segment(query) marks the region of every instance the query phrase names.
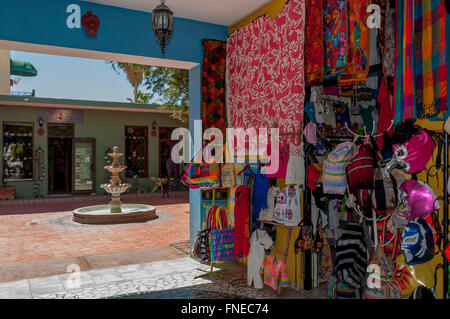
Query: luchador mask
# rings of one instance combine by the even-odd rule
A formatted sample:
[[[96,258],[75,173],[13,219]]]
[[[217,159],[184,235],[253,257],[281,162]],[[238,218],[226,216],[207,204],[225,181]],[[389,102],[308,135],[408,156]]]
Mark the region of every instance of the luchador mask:
[[[393,159],[387,164],[386,169],[387,173],[394,168],[397,167],[404,170],[409,173],[416,173],[424,169],[430,160],[436,147],[432,139],[428,133],[422,129],[419,129],[419,133],[412,135],[409,140],[401,144],[393,144]]]

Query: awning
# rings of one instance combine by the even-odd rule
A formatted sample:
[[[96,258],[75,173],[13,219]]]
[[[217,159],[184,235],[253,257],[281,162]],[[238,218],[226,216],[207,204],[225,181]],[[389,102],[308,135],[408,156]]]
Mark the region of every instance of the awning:
[[[22,76],[32,77],[37,76],[37,71],[36,69],[31,63],[22,61],[14,60],[10,59],[10,73],[11,75]]]

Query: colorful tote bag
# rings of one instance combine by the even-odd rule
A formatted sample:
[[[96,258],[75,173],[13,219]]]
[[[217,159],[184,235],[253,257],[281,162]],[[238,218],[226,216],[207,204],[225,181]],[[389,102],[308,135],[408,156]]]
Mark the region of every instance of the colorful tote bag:
[[[235,247],[235,230],[232,226],[231,219],[228,212],[224,209],[222,212],[225,210],[227,218],[226,223],[222,223],[225,221],[221,217],[219,213],[215,213],[215,228],[212,228],[210,232],[210,253],[212,262],[217,262],[230,261],[236,259],[235,254],[234,245]]]

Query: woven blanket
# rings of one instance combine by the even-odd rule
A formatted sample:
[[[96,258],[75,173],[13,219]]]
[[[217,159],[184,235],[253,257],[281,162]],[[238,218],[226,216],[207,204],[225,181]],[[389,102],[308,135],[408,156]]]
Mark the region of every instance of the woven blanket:
[[[414,0],[397,0],[397,34],[396,63],[396,76],[394,93],[395,117],[395,125],[407,119],[416,119],[415,95],[414,82],[413,57],[414,52],[413,43],[413,34]]]
[[[323,65],[323,17],[322,10],[323,0],[306,0],[305,11],[305,77],[306,85],[311,85],[322,79]]]
[[[442,112],[447,110],[447,92],[446,47],[445,35],[446,21],[446,15],[445,2],[438,0],[415,0],[414,17],[414,69],[416,96],[416,102],[417,118],[429,117],[437,115],[442,119],[443,114]]]
[[[336,74],[337,72],[342,71],[346,61],[347,37],[347,17],[346,0],[324,0],[323,9],[324,39],[324,72],[327,76]]]
[[[370,0],[366,1],[356,0],[348,0],[348,35],[349,39],[348,43],[346,63],[345,71],[339,75],[338,81],[340,86],[350,86],[365,85],[369,69],[370,43],[370,30],[367,24],[367,20],[369,16],[369,12],[367,12],[367,7],[371,4]]]
[[[222,130],[223,134],[225,134],[226,125],[225,94],[226,45],[226,42],[204,39],[202,42],[204,46],[204,51],[202,71],[202,106],[201,113],[203,128],[204,129],[216,127]]]

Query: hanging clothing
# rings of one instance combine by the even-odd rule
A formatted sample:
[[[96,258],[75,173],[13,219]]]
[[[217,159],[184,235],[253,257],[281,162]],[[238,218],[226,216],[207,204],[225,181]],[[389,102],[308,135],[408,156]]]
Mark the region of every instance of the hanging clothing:
[[[278,161],[278,169],[275,164],[268,164],[261,169],[261,173],[266,175],[266,177],[271,178],[285,178],[286,176],[287,165],[289,156],[289,151],[288,147],[284,144],[280,143],[278,150],[274,150],[272,155],[272,147],[269,141],[268,151],[268,155],[271,159],[271,162]],[[275,166],[267,167],[270,165],[274,165]]]
[[[285,181],[286,185],[299,185],[304,186],[305,182],[305,166],[304,149],[304,145],[302,142],[299,146],[292,144],[290,146],[290,152],[286,175],[286,179]]]
[[[267,208],[267,196],[270,180],[271,179],[259,173],[255,173],[254,188],[252,194],[252,198],[253,210],[252,209],[253,222],[260,218],[259,217],[260,211]],[[256,226],[259,226],[259,222],[256,222]]]
[[[285,263],[277,258],[270,255],[266,255],[260,268],[260,274],[263,274],[264,278],[264,284],[265,284],[271,287],[275,290],[277,290],[281,287],[288,287],[288,275]]]
[[[280,223],[284,224],[287,226],[298,226],[301,221],[301,189],[299,185],[289,186],[283,191],[278,192],[277,202],[275,206],[273,217],[274,221]]]
[[[265,250],[269,249],[273,245],[273,241],[266,231],[258,229],[253,232],[250,241],[250,249],[248,257],[247,270],[247,276],[248,286],[252,287],[251,286],[253,281],[255,289],[263,289],[263,281],[259,272],[261,266],[264,259],[265,254]]]
[[[250,194],[250,189],[247,185],[242,185],[237,188],[235,194],[235,207],[234,211],[235,229],[235,256],[238,258],[242,256],[247,256],[249,252],[250,245],[249,216]]]
[[[275,206],[276,199],[278,195],[278,192],[280,192],[280,188],[276,186],[271,186],[273,187],[270,187],[267,193],[267,208],[261,211],[259,215],[259,219],[267,221],[273,221],[273,214]]]

